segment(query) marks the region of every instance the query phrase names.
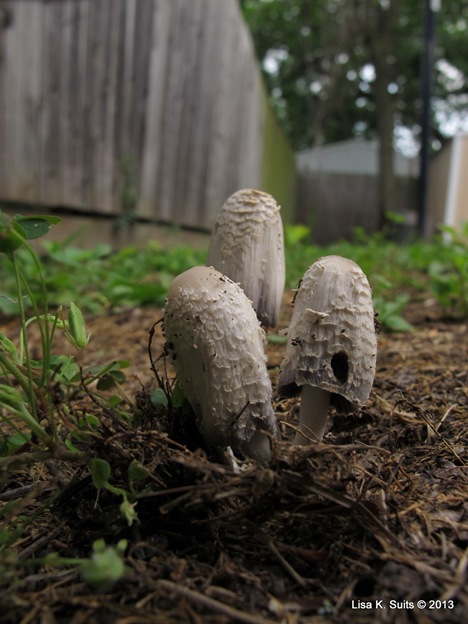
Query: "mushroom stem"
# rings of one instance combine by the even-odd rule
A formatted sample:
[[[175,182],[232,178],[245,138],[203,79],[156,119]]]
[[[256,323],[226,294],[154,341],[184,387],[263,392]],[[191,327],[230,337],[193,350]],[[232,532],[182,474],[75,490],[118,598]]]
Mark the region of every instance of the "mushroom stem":
[[[317,387],[305,384],[302,386],[299,416],[299,430],[296,434],[294,441],[294,445],[302,445],[309,444],[312,438],[321,441],[323,437],[327,418],[330,401],[330,392]]]
[[[242,452],[248,457],[253,458],[262,463],[266,463],[270,460],[272,452],[272,448],[270,436],[268,436],[265,432],[257,430],[250,439],[242,445]]]

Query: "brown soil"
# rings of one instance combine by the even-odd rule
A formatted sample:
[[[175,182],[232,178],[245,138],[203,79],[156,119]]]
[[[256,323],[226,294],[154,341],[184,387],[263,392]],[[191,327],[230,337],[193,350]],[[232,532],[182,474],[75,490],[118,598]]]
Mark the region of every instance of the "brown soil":
[[[89,319],[92,342],[77,358],[85,365],[127,358],[132,363],[125,388],[129,410],[139,414],[137,426],[119,419],[111,409],[84,396],[76,396],[75,412],[85,409],[100,418],[104,434],[83,442],[84,460],[51,459],[15,470],[0,487],[0,503],[21,499],[21,505],[0,518],[0,528],[18,526],[27,517],[30,523],[11,549],[11,555],[26,563],[24,569],[11,575],[0,595],[0,622],[25,623],[223,623],[230,622],[300,624],[363,622],[465,622],[468,609],[467,570],[468,565],[467,324],[444,322],[431,302],[410,307],[409,318],[417,328],[412,334],[380,334],[378,367],[374,389],[365,410],[353,416],[332,415],[324,441],[308,447],[290,447],[298,401],[289,399],[275,404],[283,436],[268,467],[249,465],[239,474],[207,457],[190,426],[169,427],[149,405],[147,383],[155,383],[148,356],[148,331],[161,315],[161,310],[126,310]],[[68,558],[89,557],[93,542],[102,537],[111,545],[126,537],[125,575],[115,586],[95,590],[84,582],[76,567],[48,565],[30,567],[27,563],[52,552]],[[134,458],[148,469],[148,477],[141,485],[137,503],[139,522],[129,527],[119,516],[120,497],[94,488],[87,463],[90,456],[105,458],[112,466],[112,483],[126,488],[126,469]],[[283,346],[267,345],[272,378],[275,382]],[[160,353],[163,341],[158,328],[153,343],[153,354]],[[283,316],[285,325],[291,308],[286,303]],[[15,334],[14,324],[9,323],[6,331]]]

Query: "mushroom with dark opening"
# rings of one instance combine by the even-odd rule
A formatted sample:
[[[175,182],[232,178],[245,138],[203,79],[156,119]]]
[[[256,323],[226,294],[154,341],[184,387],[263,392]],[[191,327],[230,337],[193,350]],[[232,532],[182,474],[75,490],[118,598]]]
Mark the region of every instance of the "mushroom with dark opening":
[[[233,451],[264,462],[269,459],[271,452],[271,437],[276,434],[276,423],[271,401],[272,389],[266,366],[266,358],[263,346],[264,334],[250,301],[240,287],[227,277],[211,267],[194,267],[175,278],[170,286],[164,312],[164,330],[168,348],[179,383],[196,416],[199,429],[209,447],[220,449],[231,447]]]
[[[299,430],[295,438],[295,444],[306,444],[312,439],[323,439],[329,404],[335,405],[338,411],[345,413],[363,406],[369,397],[375,374],[377,343],[371,291],[367,278],[358,265],[351,260],[337,256],[326,256],[316,261],[305,274],[296,293],[292,318],[288,333],[288,342],[278,381],[278,393],[282,396],[294,396],[300,392]]]
[[[212,233],[208,254],[207,265],[212,266],[239,284],[251,301],[259,319],[265,326],[274,327],[278,320],[285,281],[285,269],[283,229],[279,206],[273,197],[267,193],[252,189],[242,189],[230,196],[222,206]]]

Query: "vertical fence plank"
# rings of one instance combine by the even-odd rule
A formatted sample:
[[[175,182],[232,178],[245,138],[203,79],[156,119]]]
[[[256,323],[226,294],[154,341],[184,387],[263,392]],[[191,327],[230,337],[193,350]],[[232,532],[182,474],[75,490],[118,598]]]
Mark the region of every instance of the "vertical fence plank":
[[[43,69],[43,112],[41,123],[40,201],[45,204],[60,205],[62,198],[61,193],[62,189],[61,182],[63,159],[61,133],[63,129],[61,122],[62,100],[64,88],[62,84],[63,77],[62,68],[62,35],[64,12],[64,4],[55,2],[43,4],[44,14],[43,49],[42,57]],[[31,21],[31,17],[26,21],[26,25]]]
[[[131,119],[133,92],[133,63],[135,47],[135,40],[138,36],[135,26],[136,16],[136,9],[138,4],[138,0],[126,0],[123,5],[123,11],[121,17],[122,23],[120,27],[122,36],[119,54],[119,78],[117,82],[117,97],[119,104],[117,108],[116,127],[116,149],[119,154],[129,154],[131,150]]]
[[[149,69],[149,62],[150,60],[148,52],[151,48],[152,32],[152,16],[154,9],[154,2],[140,2],[137,7],[135,39],[134,43],[133,76],[132,113],[131,120],[132,144],[136,157],[140,160],[144,142],[146,101],[148,93]]]
[[[231,27],[231,20],[235,18],[232,3],[228,3],[219,19],[219,40],[213,41],[212,46],[215,57],[220,68],[219,78],[211,121],[213,130],[210,134],[207,158],[207,169],[205,209],[203,213],[204,220],[209,223],[213,220],[223,201],[238,188],[232,174],[235,163],[232,159],[232,144],[235,139],[233,135],[232,128],[237,132],[236,105],[237,97],[240,97],[238,80],[239,66],[239,29]]]
[[[88,122],[88,109],[86,89],[86,81],[88,70],[88,60],[87,56],[88,36],[89,2],[76,2],[69,3],[63,34],[66,40],[64,47],[69,47],[68,53],[63,59],[63,79],[65,104],[65,110],[63,116],[67,126],[64,130],[64,160],[67,171],[63,178],[63,204],[76,208],[90,208],[84,191],[86,183],[84,179],[85,145],[86,129]]]
[[[163,92],[164,103],[163,122],[161,130],[160,147],[163,157],[159,159],[157,176],[158,180],[158,195],[159,217],[164,220],[169,221],[174,210],[175,179],[177,172],[177,154],[181,137],[183,107],[188,73],[192,67],[192,60],[187,58],[185,54],[187,40],[189,36],[191,6],[182,0],[173,0],[169,26],[169,46],[170,52],[167,57],[166,72],[166,79]]]
[[[184,38],[182,62],[186,68],[183,87],[181,93],[181,116],[178,139],[174,156],[175,158],[173,206],[173,213],[176,221],[192,225],[198,224],[199,204],[199,195],[196,187],[202,182],[204,169],[206,165],[206,133],[210,131],[206,121],[210,114],[215,91],[206,92],[210,89],[206,85],[216,79],[217,69],[210,65],[203,65],[203,45],[207,32],[208,22],[206,18],[206,1],[200,0],[187,15],[186,27],[181,33]],[[210,13],[210,25],[213,17]]]
[[[43,37],[43,7],[39,4],[35,3],[28,8],[31,13],[31,22],[20,37],[20,42],[22,59],[21,66],[24,73],[21,83],[22,87],[18,101],[21,111],[20,130],[17,137],[19,157],[21,163],[22,179],[22,185],[21,194],[29,201],[37,201],[39,185],[38,165],[40,156],[40,145],[36,129],[40,123],[42,112],[42,68],[41,52]]]
[[[94,206],[104,213],[117,212],[117,200],[116,183],[113,173],[119,174],[120,163],[114,152],[114,128],[116,108],[116,81],[118,66],[118,55],[120,15],[122,8],[122,0],[100,0],[96,7],[98,28],[93,29],[93,46],[89,51],[94,50],[96,54],[96,60],[94,81],[94,105],[96,109],[96,114],[92,116],[94,137],[96,141],[95,175],[94,179],[95,197]]]
[[[184,158],[179,164],[179,179],[178,188],[183,189],[188,199],[184,201],[183,195],[178,197],[177,206],[177,220],[189,222],[192,226],[199,224],[207,208],[207,185],[210,162],[210,138],[219,130],[215,125],[214,112],[219,94],[219,86],[225,66],[220,60],[224,43],[223,18],[226,14],[222,3],[214,3],[210,0],[204,0],[199,4],[200,12],[197,16],[193,56],[194,60],[193,69],[190,75],[190,93],[185,112],[185,129],[183,136],[186,140]],[[190,203],[191,210],[189,214],[185,213],[185,203]],[[210,20],[205,19],[208,13]]]
[[[160,219],[165,218],[162,210],[161,189],[159,174],[162,168],[159,163],[164,157],[163,140],[165,91],[167,70],[170,46],[171,16],[174,7],[168,3],[155,2],[153,6],[153,13],[151,17],[152,35],[150,44],[148,74],[149,79],[148,92],[144,114],[146,121],[146,127],[141,162],[140,161],[141,173],[139,188],[139,201],[137,209],[139,215],[148,218],[156,217]],[[171,215],[166,214],[166,218]]]
[[[105,39],[109,15],[109,0],[101,0],[97,2],[90,2],[89,7],[87,27],[88,31],[86,57],[86,65],[85,88],[86,100],[84,118],[84,145],[82,166],[83,170],[83,198],[86,206],[102,212],[102,169],[104,158],[104,126],[106,87],[106,78]]]
[[[73,159],[74,153],[73,147],[77,137],[74,126],[74,122],[77,115],[77,104],[79,100],[80,84],[76,81],[77,53],[77,37],[79,30],[79,25],[76,20],[77,16],[76,11],[81,3],[63,2],[63,12],[61,29],[60,33],[62,42],[61,49],[62,50],[60,72],[60,116],[58,120],[59,125],[60,151],[61,156],[60,169],[60,204],[65,205],[73,205],[73,196],[71,192],[76,164]]]
[[[16,181],[17,170],[14,145],[15,129],[17,119],[16,94],[16,83],[19,78],[14,70],[15,66],[11,60],[16,57],[16,47],[18,28],[18,22],[17,11],[13,11],[12,2],[5,2],[2,6],[2,20],[0,34],[0,168],[0,184],[1,194],[4,199],[14,199],[19,191]],[[18,59],[16,59],[16,69],[18,66]]]
[[[3,198],[15,200],[19,196],[26,201],[37,201],[39,152],[39,139],[36,129],[40,119],[42,86],[41,75],[42,6],[31,2],[20,3],[4,2],[1,7],[5,21],[0,31],[0,112],[1,116],[0,125],[0,180]]]
[[[116,141],[115,132],[118,104],[116,96],[117,90],[117,82],[119,71],[119,50],[122,40],[120,28],[124,0],[113,0],[109,6],[109,15],[107,29],[105,59],[106,70],[105,97],[103,126],[104,138],[103,161],[102,166],[103,174],[101,207],[104,212],[111,213],[120,212],[121,202],[118,182],[122,172],[122,166],[121,159],[115,148]]]

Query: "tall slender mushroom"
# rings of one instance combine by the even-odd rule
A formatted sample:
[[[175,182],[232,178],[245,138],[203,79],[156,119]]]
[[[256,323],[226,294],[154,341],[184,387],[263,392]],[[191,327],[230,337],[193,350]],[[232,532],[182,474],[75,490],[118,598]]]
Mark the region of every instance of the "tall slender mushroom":
[[[278,381],[278,391],[281,396],[294,396],[300,392],[299,430],[295,438],[295,444],[305,444],[312,438],[322,439],[330,403],[343,413],[362,407],[369,397],[375,374],[377,344],[371,291],[367,278],[358,265],[351,260],[337,256],[327,256],[319,259],[307,270],[296,294],[292,319],[288,332],[288,342]]]
[[[172,356],[179,383],[196,416],[199,429],[209,447],[220,449],[230,447],[234,451],[263,462],[269,459],[271,452],[271,437],[276,433],[276,423],[271,401],[272,389],[266,366],[266,358],[263,346],[264,334],[250,301],[238,285],[211,267],[194,267],[175,278],[170,286],[164,312],[164,330],[169,352]]]
[[[255,189],[242,189],[230,196],[222,206],[212,233],[208,254],[207,265],[212,266],[239,284],[251,301],[259,319],[265,326],[274,327],[278,319],[285,282],[285,269],[283,231],[279,205],[270,194]]]

